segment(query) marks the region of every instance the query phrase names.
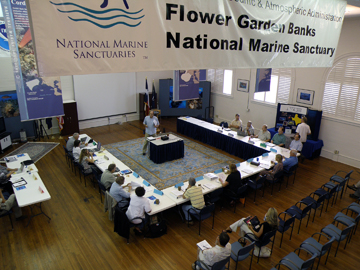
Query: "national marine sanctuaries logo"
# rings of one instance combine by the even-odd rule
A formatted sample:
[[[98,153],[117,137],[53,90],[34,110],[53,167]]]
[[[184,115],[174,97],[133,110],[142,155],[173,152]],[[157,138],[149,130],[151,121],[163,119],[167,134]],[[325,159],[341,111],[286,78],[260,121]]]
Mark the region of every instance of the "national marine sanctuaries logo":
[[[113,27],[117,25],[124,25],[128,27],[138,27],[141,23],[140,19],[141,19],[146,15],[141,15],[142,9],[138,11],[130,12],[123,9],[117,8],[107,8],[108,4],[108,0],[103,0],[103,2],[100,6],[100,10],[96,10],[92,9],[70,2],[56,3],[49,1],[52,5],[60,7],[56,9],[61,13],[72,14],[67,17],[71,20],[77,22],[88,22],[93,24],[100,28],[106,29]],[[129,6],[127,0],[123,0],[125,8],[129,11]],[[104,17],[100,15],[105,15]]]

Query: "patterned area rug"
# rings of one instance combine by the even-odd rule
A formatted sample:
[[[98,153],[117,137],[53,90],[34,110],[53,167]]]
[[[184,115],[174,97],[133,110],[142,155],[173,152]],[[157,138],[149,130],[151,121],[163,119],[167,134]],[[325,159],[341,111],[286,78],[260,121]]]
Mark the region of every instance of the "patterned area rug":
[[[142,155],[142,149],[144,141],[144,138],[137,139],[111,144],[103,146],[111,153],[125,164],[136,172],[153,185],[160,190],[186,180],[190,177],[197,177],[213,171],[231,163],[238,163],[238,161],[194,142],[176,135],[184,140],[185,149],[184,158],[160,164],[156,164],[147,157]]]
[[[28,153],[30,157],[34,162],[35,163],[39,160],[56,147],[60,143],[44,142],[29,142],[21,146],[6,156],[11,156],[23,153]]]

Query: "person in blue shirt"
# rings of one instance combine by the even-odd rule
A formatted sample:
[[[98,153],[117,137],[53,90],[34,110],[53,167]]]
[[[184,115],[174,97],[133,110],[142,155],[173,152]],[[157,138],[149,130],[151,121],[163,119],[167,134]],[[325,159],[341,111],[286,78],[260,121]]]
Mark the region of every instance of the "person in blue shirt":
[[[286,142],[286,137],[283,133],[283,127],[279,127],[278,132],[278,133],[274,135],[271,141],[271,143],[272,143],[281,147],[284,147]]]
[[[283,170],[285,171],[289,171],[290,168],[297,164],[298,164],[297,151],[295,150],[291,150],[290,153],[290,157],[285,159],[283,162]]]
[[[124,182],[125,178],[123,176],[119,176],[119,178],[118,176],[113,184],[112,184],[109,192],[112,197],[117,201],[119,206],[122,207],[129,204],[130,193],[125,191],[122,185],[124,184]],[[129,186],[129,190],[131,190],[131,188],[130,184],[129,184],[125,186],[125,187]]]
[[[145,127],[145,141],[143,147],[143,155],[145,155],[147,150],[148,142],[147,137],[152,136],[156,134],[156,128],[160,125],[157,117],[153,115],[155,114],[154,113],[151,109],[149,112],[149,116],[146,116],[143,122],[143,123]]]
[[[301,141],[300,140],[300,135],[298,134],[296,134],[293,141],[291,143],[289,149],[292,150],[296,150],[297,152],[301,152],[301,151],[303,147],[303,145]]]

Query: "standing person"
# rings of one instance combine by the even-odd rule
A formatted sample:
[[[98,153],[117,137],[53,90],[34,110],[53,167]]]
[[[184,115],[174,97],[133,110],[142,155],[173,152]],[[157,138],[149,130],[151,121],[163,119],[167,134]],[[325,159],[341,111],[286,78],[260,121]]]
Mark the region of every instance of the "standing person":
[[[300,141],[303,143],[305,143],[307,139],[307,136],[311,134],[311,131],[309,125],[307,125],[307,120],[306,116],[303,116],[301,119],[301,124],[298,125],[296,131],[300,136]]]
[[[192,176],[189,180],[189,185],[185,192],[184,191],[183,198],[186,199],[190,199],[191,205],[186,204],[182,206],[182,209],[184,213],[185,217],[185,219],[190,222],[188,223],[192,226],[193,222],[189,213],[188,212],[189,209],[191,209],[190,212],[193,213],[199,213],[201,209],[205,207],[204,197],[202,192],[202,188],[198,186],[195,186],[196,182],[196,181]]]
[[[236,113],[235,118],[230,124],[229,128],[230,128],[235,131],[239,130],[242,125],[242,119],[241,121],[240,116],[241,115],[237,114]]]
[[[147,155],[146,154],[148,143],[147,137],[152,136],[156,134],[156,128],[160,125],[157,117],[153,115],[155,114],[154,113],[151,109],[149,112],[149,116],[146,116],[143,123],[145,127],[145,141],[143,147],[143,155]]]

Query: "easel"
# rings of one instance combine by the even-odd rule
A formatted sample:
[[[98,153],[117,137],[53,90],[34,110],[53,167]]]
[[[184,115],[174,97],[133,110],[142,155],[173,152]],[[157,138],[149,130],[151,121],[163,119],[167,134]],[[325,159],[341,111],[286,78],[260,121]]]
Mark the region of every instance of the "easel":
[[[49,140],[49,137],[43,125],[42,120],[44,119],[36,119],[38,120],[34,120],[35,139],[36,140],[40,140],[40,138],[44,138],[46,136]]]

